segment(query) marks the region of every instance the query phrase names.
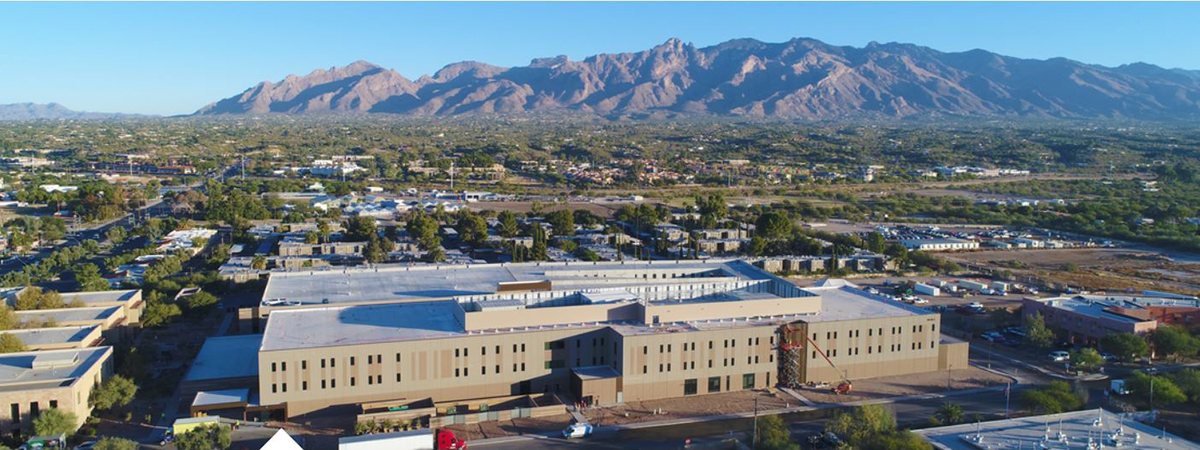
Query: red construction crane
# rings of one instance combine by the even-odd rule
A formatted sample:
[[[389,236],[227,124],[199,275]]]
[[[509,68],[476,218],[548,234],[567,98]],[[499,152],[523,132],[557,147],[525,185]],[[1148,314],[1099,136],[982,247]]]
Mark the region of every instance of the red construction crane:
[[[833,388],[832,392],[836,394],[846,394],[852,391],[852,384],[844,372],[837,368],[830,358],[817,345],[811,338],[809,338],[806,333],[805,338],[808,343],[812,345],[813,349],[824,358],[824,359],[838,374],[841,378],[841,383]]]

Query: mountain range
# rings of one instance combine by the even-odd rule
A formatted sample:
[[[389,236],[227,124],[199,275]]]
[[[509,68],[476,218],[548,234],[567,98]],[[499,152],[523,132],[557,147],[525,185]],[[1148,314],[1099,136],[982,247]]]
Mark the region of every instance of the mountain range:
[[[0,121],[16,121],[50,119],[86,119],[90,120],[101,119],[116,119],[138,117],[146,117],[146,116],[118,113],[102,113],[75,111],[57,103],[40,104],[36,103],[16,103],[12,104],[0,104]]]

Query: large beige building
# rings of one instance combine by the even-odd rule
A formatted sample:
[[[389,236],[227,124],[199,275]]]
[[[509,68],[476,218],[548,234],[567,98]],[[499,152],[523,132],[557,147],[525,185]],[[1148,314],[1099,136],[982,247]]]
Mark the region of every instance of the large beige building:
[[[803,289],[740,260],[496,264],[492,265],[404,267],[271,275],[260,313],[269,314],[257,360],[260,406],[299,415],[338,406],[429,398],[442,402],[542,393],[598,404],[704,394],[773,386],[781,381],[798,383],[905,374],[966,366],[966,343],[942,344],[938,314],[880,297],[836,279]],[[816,350],[824,351],[843,373],[830,366]]]
[[[102,347],[0,354],[0,409],[0,433],[13,434],[29,427],[33,418],[41,411],[52,408],[73,413],[77,420],[76,426],[80,426],[92,411],[87,401],[92,388],[107,379],[112,373],[112,347]]]

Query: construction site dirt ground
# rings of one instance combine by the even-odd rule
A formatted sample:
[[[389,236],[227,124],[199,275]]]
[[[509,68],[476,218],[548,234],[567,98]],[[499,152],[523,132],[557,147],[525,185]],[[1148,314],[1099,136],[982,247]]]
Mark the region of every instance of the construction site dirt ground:
[[[585,409],[584,415],[590,423],[601,426],[634,423],[638,423],[753,411],[757,400],[758,410],[767,410],[798,406],[800,402],[784,393],[772,390],[752,390],[643,401],[628,402],[616,406]]]
[[[492,421],[473,424],[452,425],[446,428],[455,433],[460,438],[468,441],[482,439],[496,438],[561,430],[565,428],[573,421],[569,414],[563,414],[539,418],[524,418],[501,421]]]
[[[998,386],[1010,382],[1009,378],[977,368],[973,367],[966,369],[920,373],[901,376],[858,380],[852,381],[853,389],[851,393],[842,395],[832,394],[831,389],[833,385],[823,388],[803,388],[796,390],[799,394],[816,403],[842,403],[901,396],[936,393],[951,391]]]
[[[782,391],[771,389],[741,391],[644,401],[637,401],[609,407],[597,407],[584,410],[583,414],[589,423],[600,427],[636,423],[652,422],[754,411],[756,399],[758,410],[771,410],[802,406],[802,402]],[[950,391],[1004,385],[1010,379],[973,367],[968,369],[945,371],[854,381],[854,392],[846,395],[835,395],[827,388],[798,390],[804,397],[816,403],[841,403],[901,396],[946,392],[948,379]],[[559,431],[571,423],[571,415],[564,414],[543,418],[529,418],[464,425],[455,425],[447,427],[459,436],[470,440]]]

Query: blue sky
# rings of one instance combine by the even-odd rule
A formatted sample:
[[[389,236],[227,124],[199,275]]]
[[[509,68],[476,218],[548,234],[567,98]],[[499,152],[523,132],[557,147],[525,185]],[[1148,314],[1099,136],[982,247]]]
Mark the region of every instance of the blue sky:
[[[525,65],[531,58],[565,54],[576,60],[593,54],[643,50],[675,36],[702,47],[745,36],[774,43],[796,37],[816,38],[832,44],[862,46],[872,41],[917,43],[948,52],[981,48],[1012,56],[1033,58],[1064,57],[1107,66],[1139,61],[1200,70],[1200,3],[497,3],[134,3],[0,3],[0,103],[56,101],[76,110],[168,114],[189,113],[210,102],[236,94],[258,82],[364,59],[397,70],[411,80],[459,60],[476,60],[502,66]]]

